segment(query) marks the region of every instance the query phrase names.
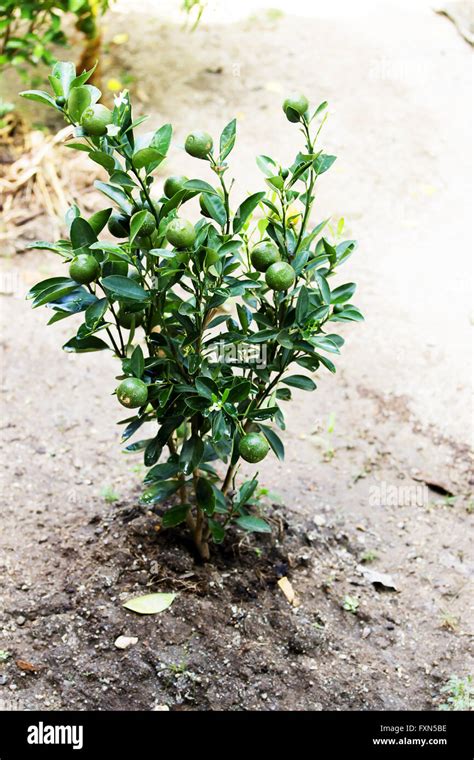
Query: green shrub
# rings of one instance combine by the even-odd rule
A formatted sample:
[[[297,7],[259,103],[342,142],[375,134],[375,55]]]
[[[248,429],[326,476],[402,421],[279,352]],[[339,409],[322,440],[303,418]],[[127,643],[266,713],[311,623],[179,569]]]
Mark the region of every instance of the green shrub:
[[[285,113],[303,135],[303,144],[290,166],[283,167],[267,155],[256,158],[267,187],[243,198],[235,211],[231,196],[233,181],[228,182],[228,159],[236,140],[236,120],[229,122],[216,142],[207,133],[196,132],[185,143],[191,155],[188,175],[205,164],[214,173],[216,183],[181,176],[165,183],[167,194],[154,193],[155,170],[166,160],[173,131],[168,123],[154,132],[137,135],[136,129],[144,119],[133,120],[129,95],[125,92],[116,98],[113,112],[102,112],[100,130],[90,117],[102,93],[86,83],[90,72],[77,75],[71,62],[55,65],[50,81],[54,92],[26,91],[22,96],[51,105],[76,127],[70,148],[84,151],[108,172],[108,181],[94,183],[108,200],[107,206],[86,219],[76,205],[67,212],[69,236],[55,243],[37,242],[33,247],[55,251],[69,268],[69,273],[40,282],[28,293],[35,307],[46,305],[54,312],[48,325],[81,313],[83,319],[76,333],[63,345],[66,351],[82,352],[112,350],[121,362],[117,399],[135,412],[123,420],[123,441],[129,441],[146,422],[155,422],[158,431],[151,437],[127,444],[127,451],[143,451],[147,472],[142,502],[149,505],[178,500],[164,512],[163,524],[166,528],[187,522],[202,558],[209,557],[208,541],[221,542],[231,522],[247,531],[270,532],[270,526],[258,512],[257,480],[254,476],[237,488],[234,480],[241,455],[252,464],[261,461],[270,449],[282,460],[285,449],[277,431],[285,428],[282,404],[290,400],[293,387],[311,392],[317,387],[309,374],[321,369],[336,372],[329,355],[338,355],[344,340],[331,330],[340,322],[361,321],[362,315],[350,301],[356,284],[346,283],[331,290],[330,280],[355,249],[355,240],[332,241],[320,235],[329,220],[310,225],[316,184],[336,159],[315,146],[327,104],[299,113],[286,104]],[[201,217],[194,225],[185,216],[187,203],[198,198]],[[228,466],[222,484],[215,466],[221,461]],[[101,235],[108,225],[114,241]],[[254,255],[263,249],[269,256]]]

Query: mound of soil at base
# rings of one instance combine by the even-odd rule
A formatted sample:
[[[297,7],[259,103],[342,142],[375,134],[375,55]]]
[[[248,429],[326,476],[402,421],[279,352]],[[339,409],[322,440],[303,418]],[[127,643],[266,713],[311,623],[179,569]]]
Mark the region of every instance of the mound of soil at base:
[[[403,707],[406,684],[390,665],[390,646],[400,636],[396,592],[380,592],[364,579],[357,557],[359,549],[337,525],[298,521],[289,526],[280,508],[272,508],[273,535],[230,535],[222,545],[214,548],[209,564],[197,564],[185,533],[161,531],[157,514],[123,504],[112,512],[109,507],[72,531],[57,532],[46,547],[56,588],[49,587],[47,571],[33,589],[24,588],[25,604],[16,607],[3,610],[0,623],[10,628],[11,656],[2,667],[3,694],[13,709],[94,709],[249,710],[394,709]],[[158,615],[141,616],[122,607],[127,598],[155,591],[179,592],[171,607]],[[298,607],[289,603],[277,582],[287,576],[298,598]],[[136,637],[139,642],[124,651],[113,645],[119,635]],[[346,594],[359,599],[359,607],[352,614],[341,606]]]

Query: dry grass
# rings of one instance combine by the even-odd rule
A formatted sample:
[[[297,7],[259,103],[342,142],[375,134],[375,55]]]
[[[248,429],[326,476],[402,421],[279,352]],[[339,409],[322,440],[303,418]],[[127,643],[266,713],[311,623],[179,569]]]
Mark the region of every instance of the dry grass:
[[[64,230],[64,217],[68,208],[80,198],[82,209],[94,208],[93,180],[102,173],[98,165],[96,175],[86,154],[73,152],[62,146],[72,135],[73,127],[69,126],[52,135],[39,130],[23,132],[20,146],[18,142],[18,134],[0,135],[3,149],[8,149],[11,142],[10,161],[0,163],[0,208],[2,215],[0,239],[10,244],[14,253],[23,250],[25,246],[24,236],[29,223],[40,217],[48,216],[48,226],[51,231],[49,239],[58,238]]]

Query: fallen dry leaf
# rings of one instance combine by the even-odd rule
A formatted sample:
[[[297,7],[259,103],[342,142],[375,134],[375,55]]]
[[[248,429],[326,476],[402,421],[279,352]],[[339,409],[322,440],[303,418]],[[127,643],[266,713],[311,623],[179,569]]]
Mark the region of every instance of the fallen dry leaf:
[[[21,670],[26,672],[35,673],[39,671],[42,668],[27,661],[20,659],[15,659],[15,663]]]
[[[291,583],[288,578],[285,576],[278,580],[278,585],[284,594],[288,602],[293,606],[298,606],[300,603],[298,598],[293,588]]]
[[[367,568],[361,568],[361,571],[368,582],[374,585],[377,589],[397,591],[399,590],[391,575],[385,573],[381,573]]]

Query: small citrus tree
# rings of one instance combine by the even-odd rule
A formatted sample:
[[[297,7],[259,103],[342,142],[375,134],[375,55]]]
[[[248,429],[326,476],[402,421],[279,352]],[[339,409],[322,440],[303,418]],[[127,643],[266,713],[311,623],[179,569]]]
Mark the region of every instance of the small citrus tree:
[[[290,401],[292,387],[312,392],[317,386],[309,374],[321,368],[336,372],[327,354],[338,354],[344,339],[330,330],[334,323],[362,320],[361,313],[350,301],[356,286],[349,282],[331,290],[330,279],[355,249],[355,240],[332,241],[320,235],[329,220],[310,225],[316,184],[336,159],[316,147],[327,103],[311,111],[305,95],[290,96],[283,105],[286,116],[302,133],[303,145],[290,167],[283,167],[266,155],[256,159],[267,188],[247,196],[233,212],[228,160],[236,139],[235,119],[223,129],[217,148],[210,134],[195,130],[185,140],[185,151],[212,171],[216,182],[182,176],[167,177],[162,192],[154,193],[156,168],[166,159],[173,131],[168,123],[152,133],[136,135],[141,118],[134,122],[128,92],[117,97],[112,111],[99,103],[101,92],[86,83],[91,71],[77,75],[71,62],[56,64],[50,79],[54,94],[29,90],[21,95],[59,109],[74,127],[75,140],[67,146],[85,152],[108,172],[108,182],[95,182],[110,203],[87,220],[76,205],[68,213],[69,238],[54,243],[36,242],[33,247],[55,251],[64,261],[69,273],[37,283],[29,293],[34,308],[45,304],[54,311],[48,325],[81,313],[82,324],[64,346],[65,351],[81,352],[111,350],[122,363],[116,400],[133,413],[124,420],[123,441],[128,441],[147,421],[158,426],[152,437],[127,444],[127,451],[143,451],[147,468],[143,504],[172,503],[162,516],[165,528],[187,522],[202,559],[209,557],[209,541],[220,542],[232,522],[247,531],[269,532],[270,525],[255,511],[256,477],[236,488],[235,477],[240,457],[255,465],[271,450],[282,460],[285,452],[277,429],[285,429],[282,402]],[[196,197],[202,217],[195,225],[185,217],[185,205]],[[215,467],[216,461],[227,464],[222,483]],[[293,372],[294,364],[307,372]]]

